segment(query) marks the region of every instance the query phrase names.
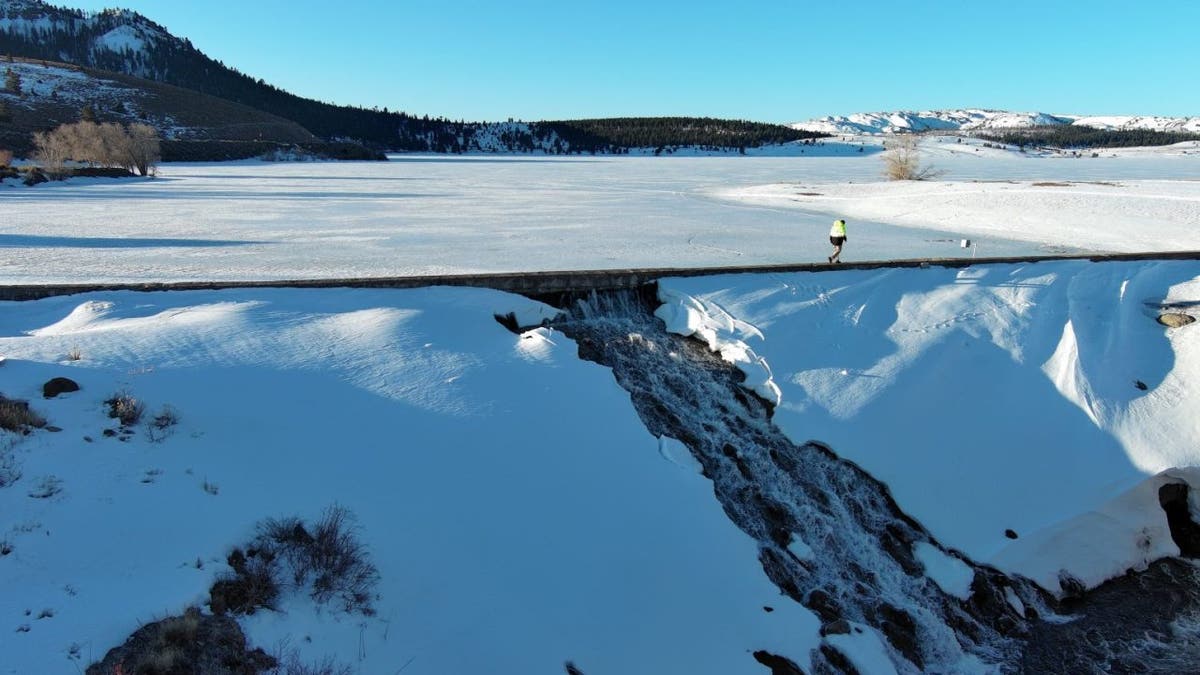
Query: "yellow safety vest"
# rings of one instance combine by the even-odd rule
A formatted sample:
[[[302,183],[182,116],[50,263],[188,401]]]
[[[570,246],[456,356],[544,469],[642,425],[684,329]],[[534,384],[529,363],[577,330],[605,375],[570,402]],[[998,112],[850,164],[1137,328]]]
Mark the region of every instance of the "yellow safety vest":
[[[842,220],[836,220],[834,223],[830,231],[830,236],[837,237],[846,237],[846,231],[845,222]]]

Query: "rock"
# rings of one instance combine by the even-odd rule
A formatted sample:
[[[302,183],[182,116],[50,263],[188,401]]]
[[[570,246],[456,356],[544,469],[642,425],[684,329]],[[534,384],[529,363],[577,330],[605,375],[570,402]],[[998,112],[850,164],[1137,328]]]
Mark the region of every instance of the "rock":
[[[43,394],[46,399],[54,398],[60,394],[79,391],[81,387],[71,379],[63,377],[56,377],[46,382],[43,386]]]
[[[860,675],[860,672],[843,653],[828,643],[822,643],[819,650],[820,655],[828,666],[834,670],[827,670],[823,669],[818,672],[830,672],[841,673],[844,675]]]
[[[811,592],[802,604],[814,612],[826,623],[833,622],[841,619],[841,609],[830,594],[820,589]]]
[[[839,620],[823,624],[820,629],[820,635],[823,637],[833,634],[848,634],[852,631],[849,622],[844,619]]]
[[[804,671],[796,664],[790,660],[784,657],[762,650],[753,653],[754,660],[770,669],[772,675],[804,675]]]
[[[1018,534],[1014,530],[1010,529],[1006,529],[1004,533],[1006,537],[1010,539],[1014,539],[1014,540],[1018,538]]]
[[[1178,328],[1193,323],[1195,318],[1187,314],[1176,312],[1168,312],[1160,315],[1156,320],[1162,325],[1173,328]]]
[[[252,675],[277,667],[277,661],[260,648],[248,649],[242,629],[233,618],[222,616],[205,616],[193,607],[181,616],[170,617],[141,627],[129,637],[123,645],[111,649],[100,662],[93,664],[86,669],[87,675],[108,675],[115,672],[136,673],[207,673],[226,675]]]
[[[1083,582],[1073,575],[1068,572],[1064,569],[1059,571],[1058,579],[1061,589],[1061,596],[1063,599],[1070,600],[1081,598],[1086,594],[1087,588]]]
[[[895,606],[885,602],[880,605],[878,609],[882,620],[878,626],[890,644],[905,657],[919,668],[924,668],[924,662],[921,653],[916,622],[907,612]]]
[[[1143,381],[1139,380],[1135,380],[1134,383],[1135,388],[1140,389],[1138,390],[1144,391],[1148,390],[1148,386]]]
[[[1170,532],[1173,540],[1179,548],[1182,556],[1189,558],[1200,558],[1200,525],[1192,520],[1189,504],[1189,485],[1182,483],[1169,483],[1159,488],[1159,501],[1166,515]]]

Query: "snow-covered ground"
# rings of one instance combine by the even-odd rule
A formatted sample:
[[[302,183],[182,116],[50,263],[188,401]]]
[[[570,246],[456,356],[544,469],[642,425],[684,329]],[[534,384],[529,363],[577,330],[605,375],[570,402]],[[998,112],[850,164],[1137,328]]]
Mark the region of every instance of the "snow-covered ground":
[[[1060,568],[1091,586],[1178,550],[1168,534],[1157,490],[1164,480],[1200,484],[1200,387],[1200,329],[1166,329],[1155,320],[1168,306],[1200,307],[1200,262],[1182,261],[1097,264],[1071,261],[969,268],[723,276],[664,280],[661,294],[676,307],[684,300],[692,309],[687,318],[659,312],[683,334],[707,328],[707,339],[739,357],[750,348],[748,383],[762,382],[765,363],[781,402],[775,420],[794,441],[820,440],[888,484],[899,503],[944,543],[976,559],[1030,577],[1057,593]]]
[[[882,185],[878,142],[831,139],[808,150],[831,156],[653,158],[619,157],[590,158],[398,156],[385,163],[249,163],[162,166],[157,180],[83,180],[26,188],[9,181],[0,186],[0,281],[11,283],[321,278],[601,268],[710,266],[824,261],[831,215],[851,220],[846,260],[971,256],[957,245],[963,236],[976,239],[980,255],[1034,254],[1050,251],[1196,248],[1194,227],[1200,196],[1200,149],[1168,148],[1128,156],[1092,158],[1030,157],[977,144],[929,141],[927,161],[946,172],[942,182]],[[1176,238],[1141,234],[1165,226]],[[1033,182],[1067,182],[1067,187],[1034,187]],[[1079,233],[1078,223],[1095,223],[1094,231]]]
[[[779,593],[761,571],[754,542],[726,519],[707,482],[687,462],[668,460],[671,444],[649,436],[609,371],[577,359],[574,344],[557,333],[511,334],[493,319],[494,312],[539,312],[531,301],[490,291],[437,288],[411,291],[283,291],[88,295],[0,307],[3,393],[27,399],[61,431],[18,439],[0,432],[24,478],[0,490],[1,537],[13,550],[0,559],[0,626],[7,646],[0,673],[73,673],[121,641],[140,624],[203,602],[231,547],[247,541],[257,520],[292,515],[312,521],[335,502],[351,510],[382,577],[374,619],[315,609],[302,595],[244,621],[252,642],[270,651],[287,638],[312,661],[331,654],[361,673],[560,673],[567,659],[595,672],[759,672],[746,650],[768,649],[801,661],[818,640],[814,616]],[[154,444],[141,426],[127,442],[105,437],[105,399],[122,390],[146,402],[148,418],[170,404],[181,421],[169,437]],[[82,391],[42,400],[40,385],[55,375],[75,378]],[[41,485],[57,485],[54,496],[35,498]]]
[[[750,653],[761,648],[803,664],[821,643],[838,647],[870,672],[888,672],[883,639],[870,628],[821,638],[815,615],[782,595],[763,573],[754,541],[734,527],[680,443],[650,436],[609,371],[578,359],[575,345],[554,329],[509,334],[492,315],[547,316],[549,307],[484,289],[244,290],[160,293],[106,292],[0,305],[0,393],[29,400],[58,429],[20,438],[0,431],[0,469],[19,477],[0,492],[0,596],[1,673],[75,673],[140,625],[203,602],[231,547],[244,543],[262,518],[296,515],[310,521],[335,502],[352,511],[381,577],[376,617],[349,616],[295,595],[243,621],[251,642],[270,650],[285,641],[311,661],[330,654],[362,673],[562,673],[568,659],[588,673],[761,673]],[[189,280],[807,261],[822,259],[830,212],[851,219],[850,258],[961,254],[953,237],[977,234],[990,219],[1010,223],[984,254],[1031,252],[1070,244],[1044,238],[1045,226],[1094,219],[1083,249],[1138,250],[1150,208],[1160,249],[1193,248],[1199,156],[1157,152],[1091,160],[934,150],[953,184],[876,185],[878,157],[589,159],[557,160],[404,157],[388,164],[167,165],[157,180],[0,188],[0,277],[4,282]],[[1060,568],[1091,584],[1176,551],[1157,503],[1157,486],[1168,479],[1198,486],[1200,327],[1166,328],[1153,321],[1164,304],[1194,313],[1200,298],[1200,262],[1071,263],[729,276],[663,281],[664,317],[674,327],[708,328],[704,336],[751,375],[746,385],[779,403],[775,421],[794,441],[820,440],[888,484],[898,503],[945,545],[1056,590]],[[106,437],[105,399],[120,391],[144,400],[150,416],[170,405],[181,422],[156,443],[142,425],[127,440]],[[933,205],[929,190],[965,191],[959,198],[961,228],[933,232],[895,212],[855,217],[851,209]],[[913,554],[946,593],[965,594],[963,565],[923,543]],[[74,378],[83,390],[44,401],[40,385],[56,375]],[[798,185],[851,200],[831,209]],[[1046,208],[1044,223],[1023,215]]]

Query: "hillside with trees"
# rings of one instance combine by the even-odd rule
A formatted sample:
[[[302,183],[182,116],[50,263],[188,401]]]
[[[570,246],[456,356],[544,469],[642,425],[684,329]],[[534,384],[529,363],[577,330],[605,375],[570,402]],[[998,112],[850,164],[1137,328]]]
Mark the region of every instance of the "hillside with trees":
[[[193,91],[140,78],[61,63],[3,56],[0,60],[0,74],[7,85],[0,89],[0,146],[23,156],[31,152],[33,133],[50,131],[61,125],[85,121],[107,123],[151,125],[165,138],[164,154],[167,159],[175,159],[170,147],[177,142],[219,141],[225,144],[247,142],[288,145],[317,143],[319,139],[295,122],[242,105]]]
[[[828,136],[822,133],[794,129],[786,126],[738,120],[683,117],[659,117],[655,118],[616,118],[550,122],[544,123],[577,152],[609,152],[622,148],[663,148],[688,146],[715,149],[742,149]]]
[[[7,19],[0,31],[0,53],[42,60],[64,61],[81,66],[135,76],[188,89],[250,107],[292,121],[322,139],[353,139],[389,149],[446,151],[461,134],[462,124],[440,118],[418,117],[401,112],[336,105],[299,97],[212,59],[195,48],[189,40],[172,36],[165,28],[134,12],[111,10],[93,14],[53,6],[34,0],[7,0],[0,4],[0,19]]]
[[[1101,129],[1079,125],[1047,125],[1020,129],[1001,130],[975,134],[978,138],[1022,147],[1029,146],[1080,150],[1087,149],[1115,148],[1171,145],[1177,143],[1200,140],[1200,134],[1161,131],[1144,129]]]

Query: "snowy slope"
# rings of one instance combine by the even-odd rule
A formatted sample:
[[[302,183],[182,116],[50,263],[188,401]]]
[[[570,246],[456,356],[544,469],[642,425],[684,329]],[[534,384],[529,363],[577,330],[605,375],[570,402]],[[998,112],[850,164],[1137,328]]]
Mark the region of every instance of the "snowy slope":
[[[974,558],[1029,577],[1057,593],[1061,568],[1091,586],[1177,552],[1158,501],[1158,487],[1169,481],[1200,487],[1200,404],[1200,328],[1167,329],[1155,320],[1165,306],[1195,310],[1200,293],[1200,264],[1193,262],[1092,263],[1062,262],[972,268],[751,275],[665,280],[662,294],[671,305],[682,297],[728,326],[727,315],[748,326],[738,332],[763,364],[750,362],[751,382],[767,367],[780,393],[776,421],[794,441],[820,440],[887,483],[901,506],[943,542]],[[692,333],[686,322],[677,322],[680,332]],[[708,320],[692,318],[692,326],[705,326]]]
[[[34,107],[40,99],[50,99],[68,105],[79,107],[90,105],[110,111],[116,106],[121,105],[125,107],[123,114],[136,121],[140,117],[139,108],[142,100],[148,96],[147,92],[110,79],[90,75],[79,69],[62,65],[51,65],[25,61],[0,64],[0,70],[13,70],[21,79],[20,93],[0,89],[0,97],[11,107]]]
[[[1075,124],[1114,130],[1138,129],[1200,133],[1200,117],[1172,118],[1168,117],[1052,115],[1040,112],[1015,112],[981,109],[906,111],[859,113],[843,116],[829,116],[791,124],[792,128],[835,134],[884,134],[938,130],[944,131],[1023,128],[1033,126],[1065,124]]]
[[[672,441],[650,437],[607,370],[578,360],[574,343],[553,331],[512,335],[492,318],[497,311],[536,316],[545,309],[525,299],[482,290],[436,288],[410,291],[294,291],[95,294],[0,306],[3,394],[28,398],[61,432],[1,438],[23,477],[0,491],[0,538],[13,549],[0,559],[0,629],[6,637],[0,673],[73,673],[124,640],[138,625],[203,602],[231,547],[246,540],[262,518],[295,515],[310,521],[335,502],[351,510],[381,576],[375,617],[347,615],[293,594],[274,612],[260,612],[244,620],[251,642],[273,652],[285,639],[313,662],[328,654],[364,673],[559,673],[568,659],[595,673],[761,673],[750,652],[764,648],[802,662],[818,642],[816,618],[771,585],[758,563],[755,543],[728,521],[704,478],[689,463],[671,458]],[[147,402],[147,416],[170,404],[182,421],[166,439],[154,444],[142,426],[125,442],[100,433],[116,424],[105,416],[103,400],[122,390]],[[52,376],[70,376],[83,386],[78,392],[43,401],[40,385]],[[29,496],[48,482],[61,491],[45,499]]]

